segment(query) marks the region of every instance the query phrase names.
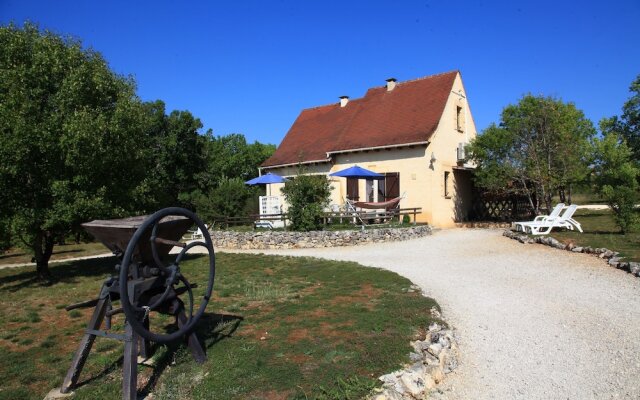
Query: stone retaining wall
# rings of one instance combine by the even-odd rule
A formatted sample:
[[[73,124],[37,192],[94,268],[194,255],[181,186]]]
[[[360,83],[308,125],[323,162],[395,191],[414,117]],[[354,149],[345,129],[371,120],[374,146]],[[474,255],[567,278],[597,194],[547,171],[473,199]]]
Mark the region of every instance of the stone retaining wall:
[[[214,231],[211,236],[215,248],[240,249],[279,249],[302,248],[335,247],[384,242],[407,240],[432,234],[432,227],[425,225],[405,228],[380,228],[360,230],[336,231],[291,232],[287,231],[254,231],[250,232]]]
[[[640,263],[636,262],[628,262],[619,257],[619,253],[605,248],[597,248],[576,246],[572,243],[565,244],[550,236],[538,236],[533,238],[521,232],[517,232],[509,230],[505,230],[503,234],[505,236],[518,241],[524,244],[530,244],[537,243],[563,250],[594,255],[606,261],[608,265],[628,272],[634,276],[640,277]]]
[[[412,400],[430,398],[434,398],[441,393],[436,386],[442,382],[446,376],[457,368],[459,355],[457,334],[438,323],[432,323],[428,328],[424,339],[410,342],[413,350],[408,356],[412,362],[403,369],[384,375],[378,378],[383,384],[382,388],[376,390],[371,395],[367,396],[367,400]],[[433,317],[440,318],[440,313],[434,307],[430,310]]]

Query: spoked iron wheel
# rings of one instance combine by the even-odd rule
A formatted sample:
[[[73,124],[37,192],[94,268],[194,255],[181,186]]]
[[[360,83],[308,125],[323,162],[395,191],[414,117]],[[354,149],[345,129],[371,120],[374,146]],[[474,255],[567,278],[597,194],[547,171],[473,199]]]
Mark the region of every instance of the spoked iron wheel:
[[[203,314],[210,299],[213,288],[215,276],[215,255],[210,235],[204,223],[192,212],[186,209],[177,207],[169,207],[161,210],[148,217],[133,235],[126,249],[120,269],[119,284],[122,307],[128,321],[135,332],[144,338],[157,343],[166,343],[183,337],[191,332]],[[154,269],[154,276],[163,284],[154,296],[141,297],[130,291],[129,283],[132,277],[136,277],[139,272],[133,269],[140,268],[133,259],[138,246],[150,247],[154,265],[142,267]],[[202,296],[194,297],[193,287],[186,277],[181,273],[180,264],[187,252],[196,247],[203,247],[207,249],[209,270],[207,285]],[[163,234],[159,228],[161,222],[166,218],[184,217],[192,221],[203,233],[203,241],[192,242],[187,245],[159,236]],[[178,297],[184,293],[188,294],[188,307],[185,307],[186,320],[180,322],[176,331],[169,333],[161,333],[153,332],[146,321],[151,311],[177,314],[176,304],[181,306],[185,303]],[[183,248],[171,264],[165,266],[158,247],[177,245]]]

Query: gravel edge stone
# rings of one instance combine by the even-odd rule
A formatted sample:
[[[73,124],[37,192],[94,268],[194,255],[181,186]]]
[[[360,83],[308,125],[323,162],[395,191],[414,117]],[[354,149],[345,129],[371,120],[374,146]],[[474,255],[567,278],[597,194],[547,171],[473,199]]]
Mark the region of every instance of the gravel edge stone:
[[[604,248],[597,248],[576,246],[572,243],[565,244],[550,236],[540,236],[533,238],[523,233],[510,230],[504,230],[503,236],[516,240],[524,244],[543,244],[557,249],[569,251],[576,253],[590,254],[606,261],[609,266],[628,272],[633,276],[640,277],[640,263],[636,262],[623,261],[618,252]]]

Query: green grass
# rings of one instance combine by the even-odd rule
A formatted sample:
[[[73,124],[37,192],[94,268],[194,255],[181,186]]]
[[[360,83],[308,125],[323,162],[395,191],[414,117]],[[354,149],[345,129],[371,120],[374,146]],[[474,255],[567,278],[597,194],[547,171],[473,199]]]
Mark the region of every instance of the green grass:
[[[429,310],[436,302],[406,290],[412,283],[396,274],[355,264],[304,258],[222,254],[217,255],[217,273],[213,299],[198,327],[198,334],[207,351],[208,359],[204,365],[196,365],[187,349],[180,343],[156,348],[153,367],[139,365],[139,389],[141,393],[153,392],[156,399],[261,399],[265,398],[302,399],[358,399],[379,383],[376,378],[409,362],[410,342],[431,321]],[[97,294],[103,278],[113,270],[114,258],[55,264],[51,269],[57,281],[47,286],[39,284],[31,267],[0,270],[0,348],[3,358],[0,368],[0,399],[23,399],[42,398],[51,389],[61,384],[91,311],[86,309],[68,313],[61,308],[67,304],[92,298]],[[76,399],[114,398],[120,397],[122,343],[98,337],[80,379],[80,385],[76,390]],[[205,258],[192,257],[182,263],[183,272],[193,282],[205,283]],[[121,328],[123,320],[114,316],[114,328]]]
[[[61,260],[71,258],[110,253],[110,250],[100,243],[98,242],[90,242],[88,243],[57,245],[54,248],[51,260]],[[32,258],[32,254],[20,248],[14,248],[3,254],[0,254],[0,265],[30,263]]]
[[[573,217],[582,225],[584,233],[573,231],[554,231],[549,235],[564,243],[573,242],[578,246],[598,248],[606,248],[611,250],[620,252],[622,257],[623,255],[627,261],[640,261],[640,231],[637,229],[624,235],[620,233],[619,229],[615,224],[610,210],[577,210]]]

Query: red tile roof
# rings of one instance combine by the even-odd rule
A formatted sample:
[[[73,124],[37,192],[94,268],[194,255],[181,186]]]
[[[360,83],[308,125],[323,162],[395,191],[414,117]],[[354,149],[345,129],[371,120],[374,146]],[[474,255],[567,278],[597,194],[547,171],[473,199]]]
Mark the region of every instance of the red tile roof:
[[[302,111],[273,155],[263,163],[263,167],[314,161],[327,160],[327,153],[365,148],[391,146],[428,141],[436,129],[443,112],[455,78],[459,72],[451,71],[414,80],[398,83],[392,91],[387,91],[386,86],[370,88],[363,98],[350,100],[344,108],[338,103],[307,109]]]

